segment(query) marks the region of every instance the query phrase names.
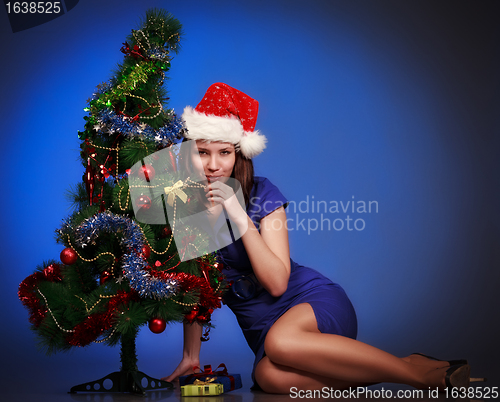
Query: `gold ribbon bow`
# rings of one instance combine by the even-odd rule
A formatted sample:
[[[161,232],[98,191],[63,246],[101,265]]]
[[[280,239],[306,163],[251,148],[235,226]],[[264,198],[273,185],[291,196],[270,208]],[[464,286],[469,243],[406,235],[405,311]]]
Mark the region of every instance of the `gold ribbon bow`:
[[[211,377],[207,377],[206,376],[205,381],[201,381],[201,380],[197,379],[192,383],[195,385],[207,385],[215,381],[215,377],[209,378]]]
[[[187,201],[187,194],[181,189],[185,186],[181,179],[172,186],[164,188],[165,193],[168,197],[167,196],[167,201],[170,206],[173,206],[175,199],[176,196],[180,198],[184,203]]]

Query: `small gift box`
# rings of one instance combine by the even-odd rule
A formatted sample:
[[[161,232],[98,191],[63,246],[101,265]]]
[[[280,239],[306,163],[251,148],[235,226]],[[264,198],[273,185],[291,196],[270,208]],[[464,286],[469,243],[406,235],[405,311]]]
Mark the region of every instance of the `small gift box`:
[[[182,389],[182,386],[191,385],[189,384],[202,386],[210,384],[221,384],[223,388],[223,392],[228,392],[242,387],[241,377],[240,374],[228,374],[225,364],[220,364],[214,372],[210,365],[205,365],[203,371],[196,366],[195,370],[199,369],[201,372],[179,377],[179,381]]]
[[[187,385],[181,386],[181,396],[185,397],[186,396],[212,396],[219,395],[223,393],[223,385],[218,383],[209,383],[197,380],[195,380],[195,383],[191,385]]]

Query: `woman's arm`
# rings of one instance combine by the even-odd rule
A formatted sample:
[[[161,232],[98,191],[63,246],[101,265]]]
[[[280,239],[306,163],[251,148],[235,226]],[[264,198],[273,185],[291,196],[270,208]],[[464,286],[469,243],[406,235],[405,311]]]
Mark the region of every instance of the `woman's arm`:
[[[184,334],[183,357],[180,363],[171,375],[162,379],[170,382],[183,375],[191,374],[194,372],[193,367],[199,367],[199,357],[201,346],[202,327],[197,321],[192,323],[184,323]]]
[[[232,188],[221,182],[209,183],[205,190],[208,201],[212,204],[222,204],[226,210],[232,223],[236,224],[239,233],[243,233],[241,238],[255,274],[261,285],[274,297],[279,297],[287,290],[290,272],[290,261],[288,239],[288,231],[286,223],[286,214],[284,208],[280,207],[260,220],[260,233],[237,199]]]
[[[286,224],[286,212],[282,206],[260,220],[260,234],[248,215],[246,215],[248,229],[241,238],[245,247],[255,274],[260,283],[272,296],[277,297],[282,295],[287,289],[290,273],[290,259],[288,237],[288,230]]]

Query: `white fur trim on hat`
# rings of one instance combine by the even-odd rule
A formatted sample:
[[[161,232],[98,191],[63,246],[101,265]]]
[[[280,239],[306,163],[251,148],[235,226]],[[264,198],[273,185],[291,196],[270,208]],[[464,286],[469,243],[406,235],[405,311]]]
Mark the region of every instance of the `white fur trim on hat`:
[[[222,117],[201,113],[197,111],[190,106],[187,106],[184,110],[182,117],[185,123],[187,129],[186,138],[194,140],[216,141],[227,142],[237,145],[243,135],[243,129],[238,117]]]
[[[235,116],[220,117],[213,115],[208,115],[198,112],[190,106],[186,106],[182,115],[186,127],[185,138],[192,140],[202,140],[212,142],[218,141],[231,143],[238,147],[243,155],[248,158],[252,158],[262,152],[266,146],[266,137],[261,134],[258,130],[251,132],[244,132],[243,127],[239,119]]]

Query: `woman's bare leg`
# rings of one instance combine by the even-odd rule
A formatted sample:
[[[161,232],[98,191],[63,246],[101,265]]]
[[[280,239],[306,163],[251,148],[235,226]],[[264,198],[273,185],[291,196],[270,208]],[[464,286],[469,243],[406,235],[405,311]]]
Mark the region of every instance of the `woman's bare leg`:
[[[333,389],[343,389],[363,387],[375,384],[373,383],[367,383],[342,381],[332,378],[322,376],[274,363],[266,356],[265,356],[257,366],[255,375],[258,383],[265,391],[270,393],[285,394],[291,393],[291,388],[295,387],[297,391],[304,390],[319,390],[325,387]],[[445,367],[449,368],[448,362],[437,361],[420,356],[411,355],[400,359],[407,362],[436,369]]]
[[[352,384],[370,384],[382,382],[404,383],[418,388],[437,387],[444,387],[444,379],[447,366],[436,369],[434,361],[431,366],[413,364],[362,342],[338,335],[324,334],[319,332],[313,309],[307,302],[293,307],[277,320],[266,336],[265,347],[267,359],[260,362],[256,370],[256,380],[264,390],[270,392],[278,392],[274,389],[288,389],[296,384],[285,384],[273,375],[285,371],[299,376],[303,372],[313,374],[301,377],[305,385],[312,385],[303,389],[315,389],[314,378],[320,378],[320,383],[325,383],[321,378],[331,379],[338,384],[339,389],[348,387]],[[290,379],[298,380],[290,375]],[[283,369],[285,367],[297,370]],[[444,365],[441,361],[437,365]]]
[[[326,387],[334,389],[344,389],[372,385],[356,382],[342,381],[335,379],[318,375],[312,373],[273,363],[266,355],[257,365],[255,374],[257,382],[262,389],[269,393],[288,394],[294,386],[298,390],[314,390]]]

